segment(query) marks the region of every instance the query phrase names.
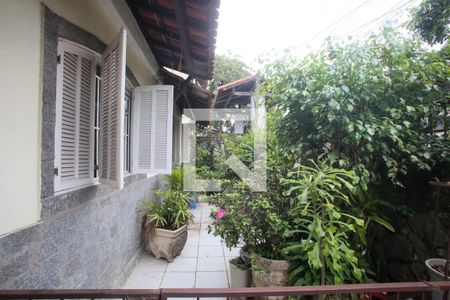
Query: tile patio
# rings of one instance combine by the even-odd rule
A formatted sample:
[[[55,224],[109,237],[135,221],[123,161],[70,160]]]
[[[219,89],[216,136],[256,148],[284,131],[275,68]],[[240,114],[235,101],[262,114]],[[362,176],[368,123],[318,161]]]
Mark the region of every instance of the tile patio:
[[[201,287],[202,288],[211,287],[222,288],[229,287],[229,269],[228,260],[238,255],[239,249],[231,249],[226,248],[219,238],[207,233],[207,227],[211,222],[209,215],[212,207],[205,203],[199,203],[196,209],[192,211],[194,218],[194,223],[189,226],[188,233],[188,239],[186,245],[181,254],[170,263],[163,259],[157,259],[145,252],[138,262],[123,288],[140,288],[144,289],[155,288]]]

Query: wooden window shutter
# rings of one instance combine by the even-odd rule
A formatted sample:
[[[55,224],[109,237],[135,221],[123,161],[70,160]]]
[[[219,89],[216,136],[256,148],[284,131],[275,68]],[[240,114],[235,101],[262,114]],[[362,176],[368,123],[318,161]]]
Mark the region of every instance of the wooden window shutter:
[[[57,86],[55,141],[55,191],[73,188],[88,184],[93,183],[93,144],[94,134],[93,130],[94,114],[96,55],[78,46],[61,40],[58,45]]]
[[[123,149],[124,145],[123,136],[124,128],[125,82],[126,58],[126,30],[122,28],[119,34],[108,47],[102,56],[102,66],[101,70],[102,82],[100,101],[100,109],[101,113],[100,120],[99,166],[100,180],[111,183],[119,189],[123,188]]]
[[[172,138],[173,116],[173,86],[165,85],[156,85],[154,86],[144,86],[135,88],[134,92],[133,129],[133,173],[139,173],[171,174],[172,166]]]

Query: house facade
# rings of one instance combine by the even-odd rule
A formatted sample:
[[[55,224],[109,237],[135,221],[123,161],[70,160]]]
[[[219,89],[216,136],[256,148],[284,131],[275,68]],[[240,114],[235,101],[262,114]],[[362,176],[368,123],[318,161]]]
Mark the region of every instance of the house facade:
[[[191,80],[204,81],[211,75],[218,1],[199,5],[194,1],[50,0],[20,0],[0,2],[0,30],[3,42],[0,48],[0,101],[2,105],[0,120],[3,124],[0,135],[3,139],[1,150],[3,167],[0,172],[0,289],[100,288],[121,287],[142,251],[141,239],[142,217],[139,211],[141,201],[152,194],[152,190],[164,184],[164,174],[170,173],[172,166],[180,162],[181,144],[181,112],[184,106],[191,105]],[[163,67],[176,69],[191,75],[169,84],[161,71]],[[196,104],[207,107],[209,99],[207,94]]]
[[[251,75],[218,87],[216,97],[213,99],[211,107],[218,109],[228,108],[235,109],[247,109],[250,111],[251,119],[254,119],[255,114],[257,113],[261,116],[265,115],[264,103],[265,99],[257,95],[257,88],[263,80],[263,78],[256,75]],[[242,120],[234,120],[233,129],[233,134],[242,134],[249,129],[249,124]]]

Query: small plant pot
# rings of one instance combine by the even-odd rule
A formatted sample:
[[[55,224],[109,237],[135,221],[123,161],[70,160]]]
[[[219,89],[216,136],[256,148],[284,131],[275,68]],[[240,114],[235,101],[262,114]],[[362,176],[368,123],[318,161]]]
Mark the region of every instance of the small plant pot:
[[[440,265],[445,266],[446,262],[446,259],[433,258],[425,261],[425,264],[427,269],[430,276],[430,280],[433,281],[444,281],[444,274],[441,273],[434,269],[433,266],[438,265]],[[443,300],[443,298],[444,292],[440,291],[433,291],[432,294],[432,299],[435,300]],[[450,280],[450,276],[448,276],[446,280]],[[450,300],[450,294],[447,299],[448,300]]]
[[[239,267],[230,262],[229,261],[230,270],[231,288],[235,288],[250,287],[251,281],[251,270],[250,268],[246,269],[239,268]]]
[[[187,225],[184,225],[176,230],[168,230],[160,228],[155,228],[151,230],[146,230],[146,238],[145,236],[146,246],[147,250],[153,254],[157,258],[164,258],[170,262],[172,262],[174,258],[180,254],[186,244],[188,232],[187,231]]]
[[[194,210],[197,208],[197,199],[193,198],[190,198],[190,208]]]
[[[253,286],[258,287],[281,287],[289,285],[288,276],[288,272],[290,264],[288,260],[274,260],[261,257],[257,257],[252,259],[252,276]],[[279,296],[274,296],[272,297],[264,297],[263,299],[275,300],[286,299],[286,297]]]
[[[243,269],[239,267],[234,264],[229,261],[230,271],[230,288],[239,288],[250,287],[251,285],[251,270],[250,268],[246,269]],[[232,299],[234,300],[241,299],[239,300],[246,299],[245,297],[234,297]]]

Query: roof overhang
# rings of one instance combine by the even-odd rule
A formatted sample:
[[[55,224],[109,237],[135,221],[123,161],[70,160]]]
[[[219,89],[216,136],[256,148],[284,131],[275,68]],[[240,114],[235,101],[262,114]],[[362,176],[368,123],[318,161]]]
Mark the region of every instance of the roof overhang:
[[[175,97],[174,97],[176,105],[182,110],[185,108],[210,108],[212,99],[212,94],[206,89],[192,82],[191,78],[188,75],[187,77],[172,71],[165,68],[161,70],[161,76],[162,74],[164,84],[169,84],[174,85],[175,93]]]
[[[213,102],[211,107],[216,108],[224,108],[229,107],[236,104],[247,104],[250,102],[250,98],[259,84],[262,80],[262,78],[256,75],[251,75],[246,77],[224,85],[218,87],[216,96]]]
[[[190,75],[197,80],[206,80],[211,79],[213,67],[217,28],[218,8],[221,0],[126,0],[141,31],[160,67],[167,67]]]

